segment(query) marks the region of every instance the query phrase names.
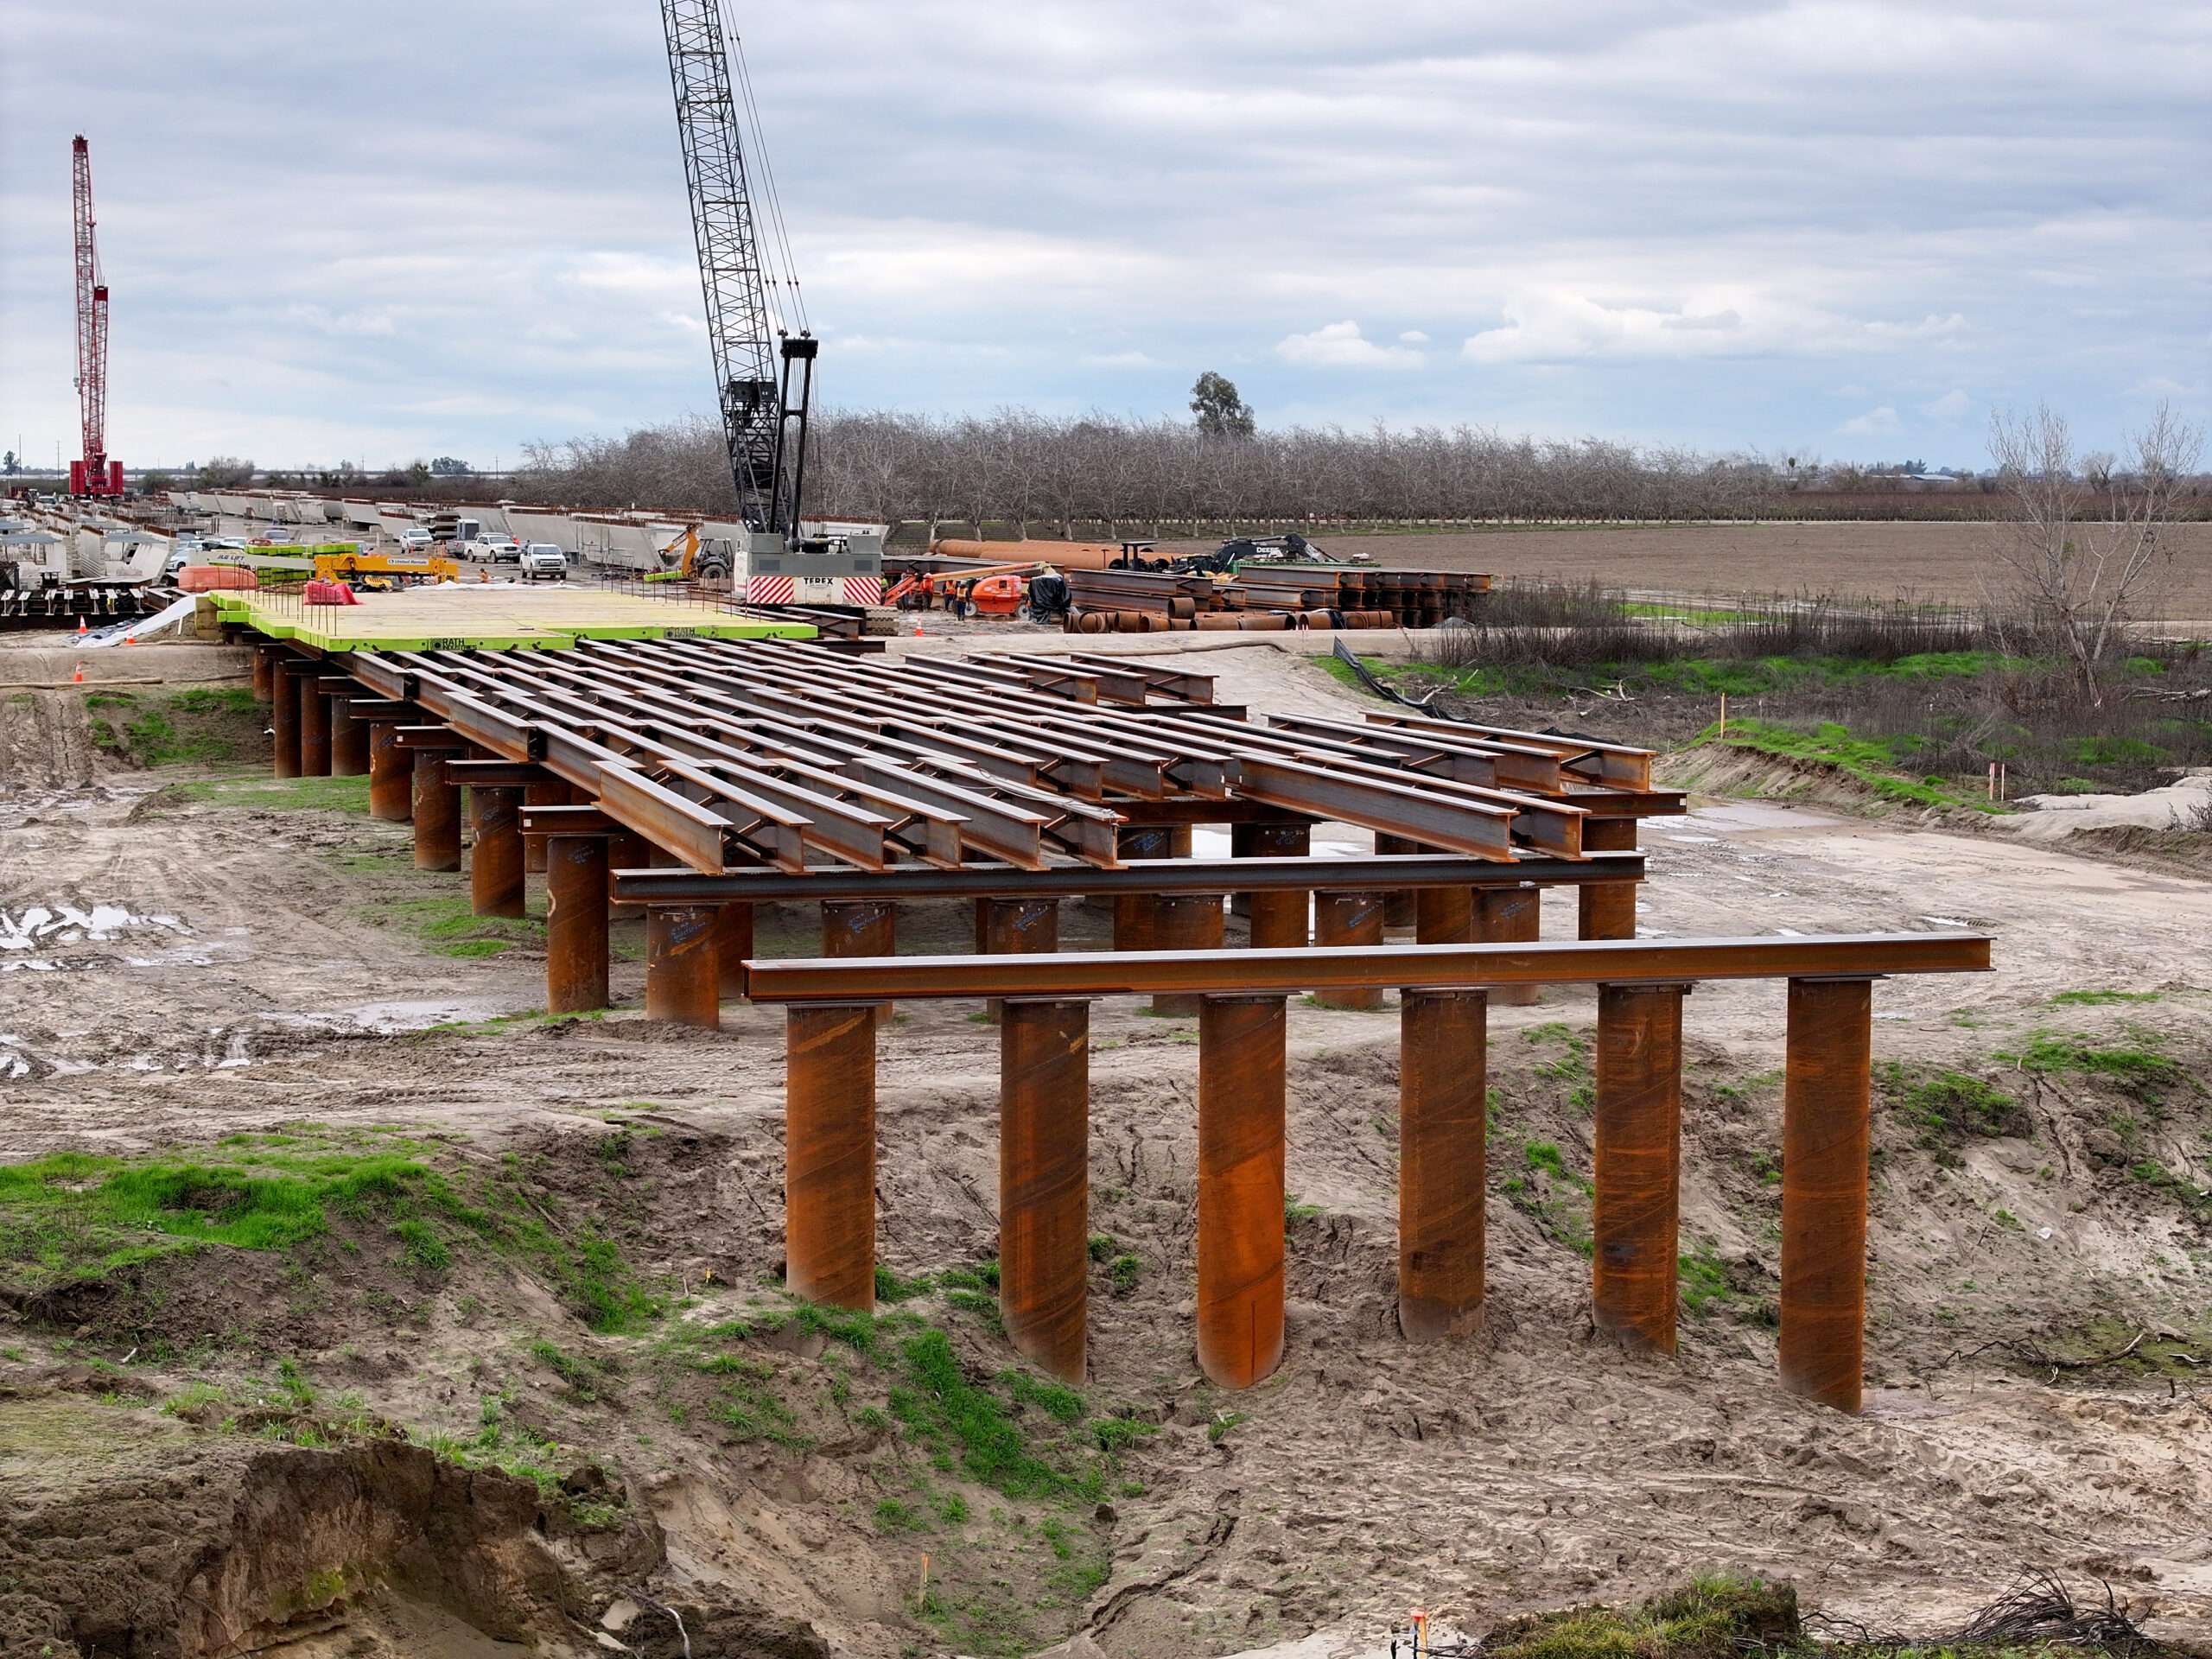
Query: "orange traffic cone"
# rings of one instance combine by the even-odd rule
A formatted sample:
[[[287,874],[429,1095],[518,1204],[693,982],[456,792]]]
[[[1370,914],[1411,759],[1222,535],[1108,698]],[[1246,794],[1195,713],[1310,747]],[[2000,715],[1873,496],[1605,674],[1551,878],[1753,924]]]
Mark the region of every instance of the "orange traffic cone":
[[[922,637],[925,633],[920,613],[917,612],[914,615],[912,626],[911,632],[912,637]]]
[[[88,629],[86,619],[80,613],[77,632],[80,638],[88,632]]]
[[[73,679],[73,683],[82,683],[84,680],[83,667],[83,663],[79,661],[76,664]]]

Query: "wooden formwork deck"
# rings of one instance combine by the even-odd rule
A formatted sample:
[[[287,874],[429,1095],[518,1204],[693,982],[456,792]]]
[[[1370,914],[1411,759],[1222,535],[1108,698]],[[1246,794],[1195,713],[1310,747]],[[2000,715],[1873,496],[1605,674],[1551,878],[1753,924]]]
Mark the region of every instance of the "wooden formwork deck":
[[[690,637],[750,640],[775,635],[811,639],[817,631],[808,624],[773,622],[734,615],[694,603],[581,588],[446,583],[359,595],[359,605],[308,605],[296,593],[219,591],[207,594],[226,622],[247,626],[270,639],[292,639],[325,652],[491,648],[566,649],[580,639],[631,640]]]

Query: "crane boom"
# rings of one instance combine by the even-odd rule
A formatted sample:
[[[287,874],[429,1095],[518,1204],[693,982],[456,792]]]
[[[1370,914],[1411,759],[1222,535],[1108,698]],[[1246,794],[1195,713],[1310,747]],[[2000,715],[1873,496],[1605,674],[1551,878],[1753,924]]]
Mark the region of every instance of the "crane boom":
[[[719,0],[660,0],[726,446],[741,518],[749,529],[796,537],[816,340],[809,334],[788,334],[771,311],[753,181],[749,174]]]
[[[111,467],[105,450],[108,321],[108,291],[99,270],[88,145],[86,137],[78,135],[73,141],[73,182],[77,321],[77,388],[79,393],[83,448],[82,459],[71,467],[71,493],[79,495],[120,495],[123,492],[120,464]]]

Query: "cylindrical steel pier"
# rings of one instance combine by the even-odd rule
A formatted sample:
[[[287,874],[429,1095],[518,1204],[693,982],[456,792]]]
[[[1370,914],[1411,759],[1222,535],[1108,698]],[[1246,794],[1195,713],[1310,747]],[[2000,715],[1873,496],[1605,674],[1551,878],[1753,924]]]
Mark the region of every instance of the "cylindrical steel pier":
[[[1476,916],[1475,890],[1469,887],[1426,887],[1416,890],[1416,944],[1463,944],[1475,942]]]
[[[371,723],[369,748],[370,816],[390,822],[406,822],[412,817],[412,753],[400,745],[397,724],[386,720]]]
[[[469,855],[473,913],[479,915],[519,918],[526,914],[523,839],[518,825],[523,791],[519,787],[472,785],[469,789],[473,839]]]
[[[1057,898],[1015,899],[990,898],[979,899],[980,954],[1052,954],[1058,949],[1059,905]],[[999,1023],[1002,1014],[1003,999],[993,998],[987,1004],[991,1023]]]
[[[1384,893],[1384,927],[1389,928],[1414,927],[1417,922],[1417,889],[1392,889]],[[1411,855],[1421,850],[1421,844],[1414,838],[1377,832],[1375,836],[1375,852],[1379,856]]]
[[[821,902],[823,957],[893,957],[897,952],[896,939],[897,906],[891,900],[838,900]],[[886,1024],[893,1017],[894,1003],[885,1001],[874,1005],[876,1023]]]
[[[745,993],[744,962],[754,954],[754,906],[752,903],[734,901],[717,906],[715,936],[719,995],[724,998],[741,997]]]
[[[1000,1218],[1001,1309],[1008,1336],[1016,1350],[1071,1383],[1081,1384],[1085,1372],[1088,1253],[1088,1004],[1084,1001],[1014,998],[1003,1003],[1001,1037]]]
[[[1114,948],[1118,950],[1144,951],[1154,949],[1155,896],[1148,893],[1117,893],[1114,898]],[[1136,825],[1121,827],[1116,833],[1117,855],[1123,861],[1163,859],[1172,855],[1173,840],[1167,827]]]
[[[572,789],[565,781],[555,779],[524,785],[524,804],[525,808],[571,804]],[[524,837],[524,870],[530,874],[543,874],[547,868],[547,852],[544,836]]]
[[[1471,1329],[1479,1320],[1484,1297],[1486,1111],[1486,995],[1482,989],[1407,989],[1402,993],[1399,1209],[1399,1317],[1402,1332],[1410,1341],[1443,1338]]]
[[[1533,943],[1541,938],[1541,889],[1533,887],[1480,889],[1474,890],[1474,943]],[[1540,989],[1535,985],[1513,985],[1491,988],[1491,1001],[1493,1006],[1530,1006],[1539,1001]]]
[[[1217,950],[1223,947],[1224,934],[1224,897],[1218,893],[1160,895],[1154,899],[1154,949],[1157,950]],[[1198,1015],[1202,997],[1196,995],[1154,995],[1150,1009],[1156,1015],[1187,1017]]]
[[[1853,1414],[1861,1409],[1870,1141],[1871,981],[1791,980],[1789,988],[1783,1137],[1783,1193],[1779,1360],[1783,1382],[1790,1390]]]
[[[335,776],[362,776],[370,771],[370,740],[372,728],[368,723],[354,720],[351,714],[352,695],[341,692],[327,696],[330,737],[331,772]]]
[[[628,831],[617,831],[608,836],[607,857],[609,870],[652,868],[653,844],[644,836]],[[610,880],[609,918],[613,921],[640,919],[647,907],[641,902],[615,902],[612,898]]]
[[[1670,1353],[1675,1349],[1675,1313],[1678,1294],[1678,1222],[1682,985],[1606,985],[1599,986],[1596,1075],[1592,1300],[1596,1325],[1634,1344]]]
[[[302,762],[299,708],[298,675],[293,662],[286,659],[271,664],[271,728],[274,749],[273,776],[282,779],[300,777]],[[313,664],[298,664],[311,669]]]
[[[275,700],[275,666],[280,654],[275,648],[264,646],[254,651],[252,660],[252,698],[257,703],[272,703]]]
[[[412,795],[415,862],[417,868],[428,871],[459,871],[462,866],[460,788],[448,778],[445,763],[452,756],[449,751],[424,749],[413,751]]]
[[[648,1018],[712,1029],[719,1027],[720,981],[716,933],[717,906],[679,904],[648,906],[648,953],[645,987],[645,1011]]]
[[[1314,913],[1314,942],[1317,948],[1380,945],[1383,943],[1385,902],[1382,893],[1320,892],[1316,894]],[[1373,989],[1325,989],[1314,992],[1314,1001],[1321,1007],[1339,1009],[1373,1009],[1382,1007],[1382,992]]]
[[[1305,948],[1309,944],[1311,895],[1309,891],[1257,892],[1243,895],[1249,922],[1250,946],[1255,949]],[[1232,857],[1309,856],[1311,849],[1311,827],[1308,823],[1236,823],[1230,826]]]
[[[1586,940],[1636,938],[1635,906],[1638,884],[1633,882],[1588,883],[1579,887],[1578,938]],[[1584,820],[1581,845],[1586,852],[1637,850],[1639,822],[1634,817],[1593,817]]]
[[[607,922],[606,896],[608,881],[605,836],[594,833],[548,836],[547,908],[548,1013],[556,1014],[585,1012],[607,1007],[609,999]]]
[[[332,776],[330,706],[322,694],[319,664],[309,664],[305,671],[295,675],[300,756],[300,775],[317,777]]]
[[[872,1310],[874,1305],[875,1004],[794,1006],[788,1011],[786,1077],[786,1288],[796,1296],[850,1309]]]
[[[1285,1280],[1286,1001],[1281,996],[1207,996],[1201,1011],[1198,1096],[1197,1347],[1201,1368],[1217,1385],[1242,1389],[1264,1379],[1279,1365],[1283,1350]]]

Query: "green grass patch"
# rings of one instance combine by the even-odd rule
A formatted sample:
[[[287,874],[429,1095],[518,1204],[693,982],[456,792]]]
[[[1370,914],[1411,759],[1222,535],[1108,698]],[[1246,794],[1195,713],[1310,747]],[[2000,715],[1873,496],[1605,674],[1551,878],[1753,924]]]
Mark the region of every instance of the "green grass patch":
[[[1687,1587],[1656,1595],[1631,1611],[1586,1606],[1514,1618],[1490,1633],[1483,1649],[1492,1659],[1739,1659],[1740,1655],[1797,1648],[1804,1643],[1794,1587],[1719,1575],[1699,1578]]]
[[[328,810],[366,817],[370,809],[367,777],[308,777],[280,779],[256,773],[244,776],[193,780],[171,785],[175,794],[188,801],[276,810]]]
[[[1681,1300],[1693,1315],[1702,1317],[1708,1305],[1717,1301],[1725,1302],[1735,1294],[1724,1267],[1709,1247],[1678,1257],[1678,1278]]]
[[[2148,1003],[2159,1001],[2162,994],[2155,992],[2137,993],[2115,990],[2077,990],[2058,993],[2050,1000],[2054,1006],[2073,1007]]]
[[[2171,1090],[2190,1081],[2190,1074],[2180,1063],[2154,1051],[2164,1045],[2164,1038],[2157,1033],[2131,1027],[2137,1046],[2102,1046],[2085,1033],[2060,1034],[2041,1029],[2032,1033],[2024,1046],[2017,1052],[2000,1052],[1997,1057],[2029,1071],[2049,1074],[2077,1073],[2104,1077],[2136,1097],[2157,1101]]]
[[[1045,1456],[1014,1417],[1013,1408],[1029,1402],[1049,1424],[1073,1427],[1087,1413],[1081,1396],[1056,1384],[1039,1383],[1015,1371],[1001,1372],[996,1388],[969,1380],[944,1332],[931,1328],[907,1338],[898,1344],[904,1379],[889,1391],[889,1412],[918,1442],[956,1461],[971,1478],[1011,1497],[1096,1497],[1103,1490],[1105,1464],[1102,1454],[1078,1450],[1082,1441],[1059,1436],[1056,1459]]]
[[[460,959],[501,954],[519,944],[542,944],[546,933],[543,914],[512,918],[475,915],[467,897],[436,896],[361,907],[356,912],[363,919],[382,925],[403,927],[413,933],[429,950]]]
[[[1999,803],[1975,798],[1941,779],[1915,779],[1897,774],[1922,741],[1913,736],[1879,738],[1856,737],[1843,725],[1822,721],[1812,734],[1754,719],[1730,718],[1725,737],[1719,734],[1717,724],[1700,734],[1697,742],[1712,741],[1783,758],[1810,760],[1833,766],[1885,799],[1924,806],[1964,808],[1998,815],[2010,810]]]
[[[1961,1163],[1955,1148],[1969,1136],[1995,1137],[2027,1135],[2031,1127],[2024,1108],[2012,1095],[1968,1074],[1946,1069],[1887,1063],[1878,1069],[1901,1116],[1916,1129],[1916,1142],[1948,1167]]]

